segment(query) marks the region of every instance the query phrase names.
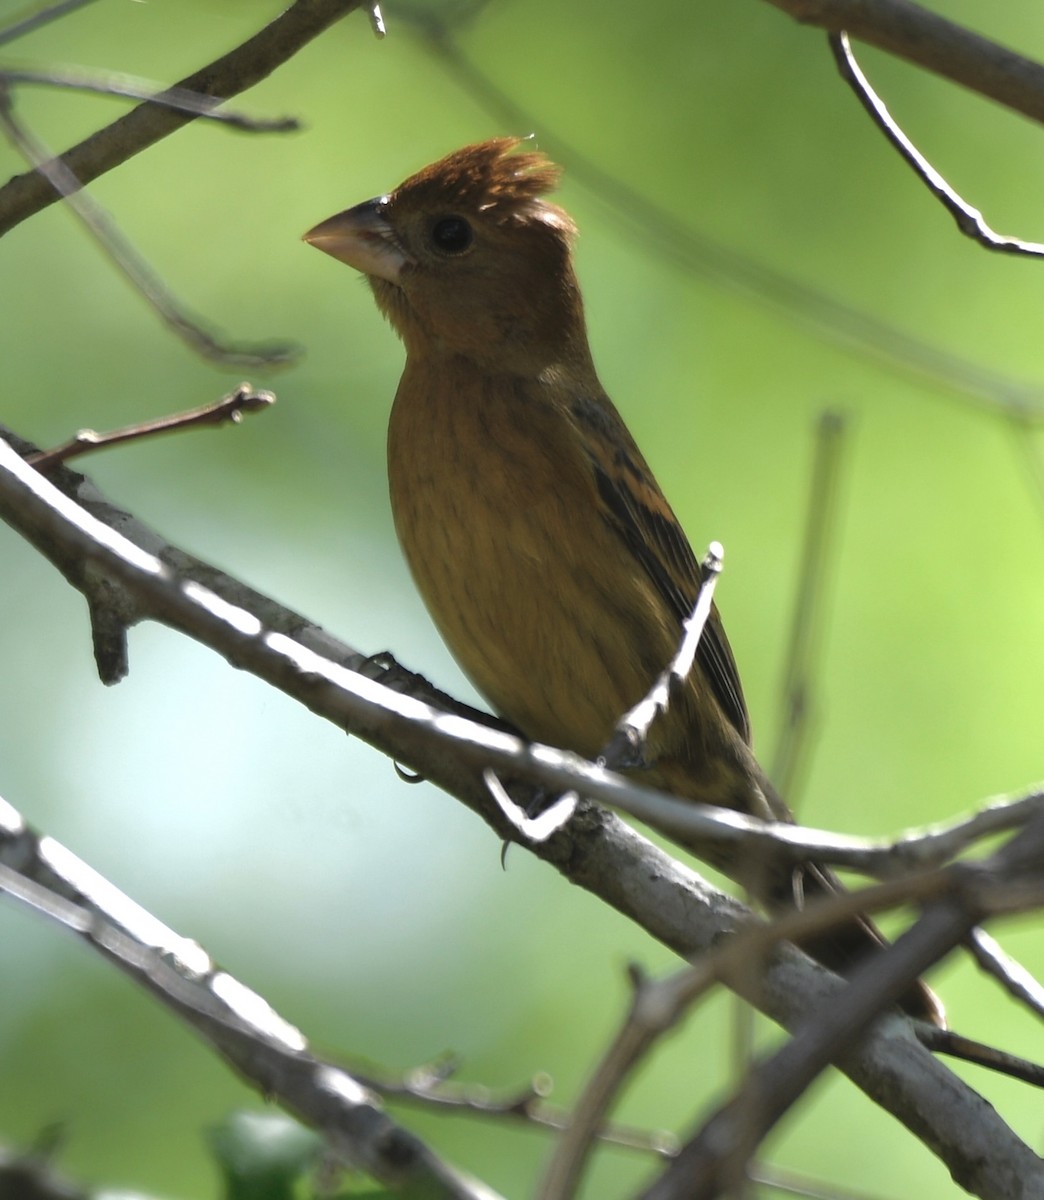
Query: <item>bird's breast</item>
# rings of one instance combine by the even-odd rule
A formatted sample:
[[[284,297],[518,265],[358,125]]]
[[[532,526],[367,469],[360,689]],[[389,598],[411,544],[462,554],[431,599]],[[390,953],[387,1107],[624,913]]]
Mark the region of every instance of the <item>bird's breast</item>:
[[[389,431],[389,479],[395,527],[415,581],[446,643],[467,675],[496,709],[530,737],[594,755],[602,748],[619,716],[642,695],[673,649],[674,634],[663,626],[662,608],[602,516],[591,467],[559,396],[536,380],[473,374],[463,366],[408,363],[395,401]]]

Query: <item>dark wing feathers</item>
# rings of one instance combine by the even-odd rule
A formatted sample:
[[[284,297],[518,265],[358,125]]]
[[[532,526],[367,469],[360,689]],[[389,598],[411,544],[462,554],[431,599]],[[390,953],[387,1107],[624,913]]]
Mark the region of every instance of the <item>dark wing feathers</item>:
[[[585,398],[572,405],[573,417],[583,424],[598,491],[609,515],[610,523],[676,618],[680,640],[682,623],[691,615],[701,581],[700,567],[684,533],[623,424],[607,398]],[[697,651],[697,662],[725,714],[746,742],[750,742],[749,719],[734,658],[716,609],[705,627]]]

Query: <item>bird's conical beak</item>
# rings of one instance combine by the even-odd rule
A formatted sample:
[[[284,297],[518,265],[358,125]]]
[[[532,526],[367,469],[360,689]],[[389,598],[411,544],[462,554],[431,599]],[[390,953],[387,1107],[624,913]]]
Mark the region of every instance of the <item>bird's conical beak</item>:
[[[386,197],[378,197],[335,215],[320,223],[303,235],[304,241],[365,274],[398,283],[402,269],[412,261],[401,247],[390,224],[385,220]]]

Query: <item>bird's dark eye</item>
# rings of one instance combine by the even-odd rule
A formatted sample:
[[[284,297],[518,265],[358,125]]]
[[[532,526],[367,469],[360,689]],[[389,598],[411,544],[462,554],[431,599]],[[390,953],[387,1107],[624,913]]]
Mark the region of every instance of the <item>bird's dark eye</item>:
[[[434,246],[444,254],[457,255],[464,253],[471,246],[473,239],[473,232],[468,220],[458,216],[448,216],[438,220],[433,227],[431,235]]]

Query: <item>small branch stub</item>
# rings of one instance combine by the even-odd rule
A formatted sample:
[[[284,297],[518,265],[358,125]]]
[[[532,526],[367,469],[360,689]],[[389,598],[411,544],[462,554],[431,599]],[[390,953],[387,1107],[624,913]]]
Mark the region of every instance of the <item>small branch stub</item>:
[[[236,424],[241,422],[243,414],[262,410],[276,403],[276,395],[269,391],[257,391],[245,381],[235,390],[214,403],[176,414],[102,433],[87,429],[81,430],[66,442],[50,450],[30,455],[27,460],[33,466],[42,471],[71,459],[97,450],[165,433],[183,431],[207,425]]]

